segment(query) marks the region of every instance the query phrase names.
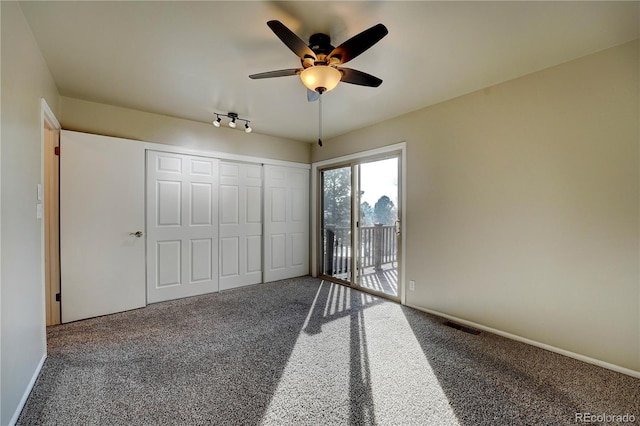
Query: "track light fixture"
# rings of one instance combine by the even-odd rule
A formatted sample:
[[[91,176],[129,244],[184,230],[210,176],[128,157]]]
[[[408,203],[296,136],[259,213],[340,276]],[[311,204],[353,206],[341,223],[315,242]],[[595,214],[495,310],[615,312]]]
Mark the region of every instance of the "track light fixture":
[[[235,129],[237,125],[236,121],[241,121],[245,122],[244,129],[246,133],[251,133],[253,129],[249,125],[250,121],[246,119],[240,118],[237,113],[231,112],[226,114],[220,113],[215,113],[216,119],[211,123],[216,127],[221,127],[221,123],[222,119],[221,117],[226,117],[230,119],[228,126]]]

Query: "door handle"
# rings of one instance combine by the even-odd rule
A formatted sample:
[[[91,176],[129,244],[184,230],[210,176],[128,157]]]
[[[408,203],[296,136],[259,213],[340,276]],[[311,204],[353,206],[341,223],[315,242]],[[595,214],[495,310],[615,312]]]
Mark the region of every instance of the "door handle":
[[[141,238],[143,236],[143,232],[142,231],[138,231],[134,233],[133,232],[128,234],[131,236],[134,236],[138,238]]]
[[[398,237],[401,233],[401,230],[400,221],[398,220],[396,221],[395,222],[395,232]]]

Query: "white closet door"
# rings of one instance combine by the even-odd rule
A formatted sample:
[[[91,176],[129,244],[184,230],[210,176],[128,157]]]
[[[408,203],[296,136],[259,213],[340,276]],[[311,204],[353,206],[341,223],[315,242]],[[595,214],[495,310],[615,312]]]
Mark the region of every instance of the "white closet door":
[[[153,151],[148,151],[147,156],[147,301],[151,303],[218,291],[218,178],[218,160],[211,158]]]
[[[266,282],[305,275],[309,274],[309,170],[302,168],[265,165],[264,170],[265,181],[264,224],[265,237],[264,242],[264,281]]]
[[[65,131],[61,131],[60,179],[60,242],[62,323],[128,310],[145,306],[145,269],[144,238],[134,236],[137,231],[144,231],[144,147],[137,141]]]
[[[252,164],[228,162],[220,162],[219,206],[220,210],[219,221],[220,243],[220,290],[228,289],[262,282],[262,166],[258,164]]]

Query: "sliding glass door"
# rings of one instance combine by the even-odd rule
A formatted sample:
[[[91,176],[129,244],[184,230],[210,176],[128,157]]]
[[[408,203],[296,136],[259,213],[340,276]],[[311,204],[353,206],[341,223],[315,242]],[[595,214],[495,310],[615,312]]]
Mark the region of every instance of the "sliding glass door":
[[[321,274],[347,283],[352,281],[351,273],[352,269],[352,181],[351,166],[322,170],[321,175],[322,201],[321,242]]]
[[[320,274],[335,281],[357,287],[369,292],[382,294],[393,299],[400,299],[398,285],[399,277],[400,199],[400,158],[398,154],[381,158],[359,160],[339,167],[329,168],[320,171],[321,204],[320,255]]]
[[[356,283],[361,287],[393,297],[398,297],[398,245],[400,225],[399,215],[399,157],[382,159],[358,164],[358,200],[359,220],[357,224],[358,234],[357,244],[358,250]]]

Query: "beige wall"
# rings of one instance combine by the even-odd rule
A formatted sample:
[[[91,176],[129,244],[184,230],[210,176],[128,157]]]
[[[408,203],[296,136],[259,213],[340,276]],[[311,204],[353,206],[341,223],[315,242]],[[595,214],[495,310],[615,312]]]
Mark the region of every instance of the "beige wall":
[[[36,202],[37,184],[42,182],[41,98],[45,98],[52,110],[57,113],[58,93],[56,87],[18,4],[14,2],[0,2],[1,18],[1,132],[1,177],[0,294],[1,326],[0,349],[0,424],[7,425],[15,414],[32,378],[46,350],[45,343],[44,293],[42,265],[42,221],[36,218]]]
[[[216,128],[211,124],[176,118],[61,96],[60,106],[61,112],[59,119],[63,129],[165,144],[183,146],[190,149],[225,152],[235,154],[306,163],[310,162],[311,144],[263,135],[256,132],[247,135],[244,131],[222,127]]]
[[[324,148],[312,147],[312,160],[318,161],[403,141],[407,141],[407,188],[406,280],[416,280],[416,290],[407,294],[408,304],[436,311],[640,372],[639,177],[639,42],[635,41],[418,111],[326,141]]]

